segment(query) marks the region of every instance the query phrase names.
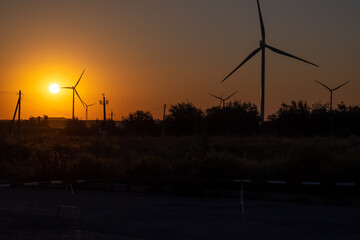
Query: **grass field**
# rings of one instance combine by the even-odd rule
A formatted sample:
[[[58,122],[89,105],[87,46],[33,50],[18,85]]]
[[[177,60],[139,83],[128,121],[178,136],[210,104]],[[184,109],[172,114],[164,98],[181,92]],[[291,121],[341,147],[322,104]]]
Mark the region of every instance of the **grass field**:
[[[1,181],[15,181],[48,180],[74,178],[114,178],[123,176],[192,178],[210,178],[214,179],[235,178],[300,180],[339,181],[360,181],[360,141],[359,137],[339,138],[289,138],[267,137],[121,137],[104,138],[100,137],[60,137],[43,136],[39,137],[25,137],[20,141],[10,138],[0,138],[0,177]]]

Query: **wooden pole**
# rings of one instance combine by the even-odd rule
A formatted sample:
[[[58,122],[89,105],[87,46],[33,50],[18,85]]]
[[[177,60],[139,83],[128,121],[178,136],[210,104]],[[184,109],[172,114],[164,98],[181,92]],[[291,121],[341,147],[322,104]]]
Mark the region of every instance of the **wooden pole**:
[[[103,112],[104,124],[106,120],[106,107],[105,94],[103,94]]]
[[[165,120],[166,114],[166,104],[164,104],[164,108],[163,117],[163,122]]]
[[[18,106],[18,134],[20,137],[20,126],[21,110],[21,90],[19,90]]]

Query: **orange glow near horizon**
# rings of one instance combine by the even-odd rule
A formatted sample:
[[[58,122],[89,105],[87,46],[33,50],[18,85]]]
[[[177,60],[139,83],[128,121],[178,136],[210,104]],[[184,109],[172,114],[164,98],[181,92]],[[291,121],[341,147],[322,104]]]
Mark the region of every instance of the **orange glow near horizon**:
[[[1,106],[0,119],[11,119],[15,110],[18,90],[22,91],[21,119],[27,119],[31,116],[72,117],[72,90],[64,89],[53,95],[49,90],[49,85],[55,83],[60,87],[70,87],[76,84],[84,67],[85,72],[76,89],[82,100],[87,104],[98,103],[104,93],[108,101],[107,113],[114,112],[116,121],[137,110],[150,111],[155,118],[162,118],[164,103],[169,110],[170,105],[188,101],[203,109],[217,105],[218,101],[207,94],[226,95],[239,91],[231,100],[249,101],[256,104],[260,111],[260,73],[261,57],[259,53],[222,84],[219,82],[258,46],[261,35],[256,1],[230,1],[225,4],[220,1],[166,1],[160,0],[155,3],[143,0],[137,1],[89,1],[83,0],[66,2],[58,1],[0,1],[0,9],[6,9],[0,16],[0,53],[0,100]],[[360,28],[359,14],[356,10],[360,8],[360,1],[339,2],[322,0],[316,1],[260,1],[268,41],[270,45],[317,64],[319,69],[267,50],[266,58],[265,116],[277,111],[282,102],[288,103],[292,100],[306,100],[310,105],[315,102],[328,103],[328,93],[311,80],[316,78],[332,88],[346,81],[351,82],[333,95],[334,106],[343,100],[347,105],[360,104],[360,97],[357,91],[360,87],[358,67],[360,32],[354,30]],[[89,119],[102,119],[102,107],[98,104],[89,109]],[[85,119],[85,110],[75,94],[75,117]]]

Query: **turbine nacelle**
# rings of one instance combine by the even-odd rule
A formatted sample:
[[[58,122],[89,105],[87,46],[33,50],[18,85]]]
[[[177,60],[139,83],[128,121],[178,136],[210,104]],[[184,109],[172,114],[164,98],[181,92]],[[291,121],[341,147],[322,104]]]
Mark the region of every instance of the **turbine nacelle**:
[[[260,46],[261,48],[265,48],[266,46],[265,41],[261,40],[260,41]]]
[[[330,111],[332,111],[332,99],[333,91],[334,91],[342,87],[348,83],[350,82],[348,81],[340,85],[335,88],[331,88],[320,82],[314,79],[314,81],[321,85],[325,88],[329,90],[330,94]]]
[[[225,101],[229,99],[239,91],[237,91],[233,93],[232,94],[225,98],[222,97],[222,93],[220,97],[217,96],[210,93],[208,94],[220,100],[220,104],[219,106],[220,108],[222,104],[224,108],[225,106]]]

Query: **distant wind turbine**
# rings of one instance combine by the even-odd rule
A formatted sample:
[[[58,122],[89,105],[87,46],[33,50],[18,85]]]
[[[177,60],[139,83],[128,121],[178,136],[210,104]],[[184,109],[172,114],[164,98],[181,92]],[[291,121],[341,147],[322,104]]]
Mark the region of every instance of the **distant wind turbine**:
[[[340,88],[350,82],[348,81],[346,82],[333,89],[330,88],[324,84],[316,80],[313,80],[324,87],[330,91],[330,111],[332,111],[332,101],[333,91],[334,91]]]
[[[96,103],[91,104],[89,105],[84,102],[84,103],[86,110],[86,120],[88,120],[88,107],[95,105]]]
[[[223,107],[225,107],[225,101],[229,99],[239,91],[237,91],[231,94],[231,95],[224,99],[223,97],[222,99],[222,95],[221,93],[221,97],[219,97],[210,93],[208,94],[220,100],[220,104],[219,106],[220,108],[222,103]]]
[[[63,89],[72,89],[73,91],[73,98],[72,113],[72,117],[73,121],[75,119],[74,114],[74,110],[75,96],[75,92],[76,94],[80,100],[83,106],[84,106],[85,108],[84,103],[76,90],[76,88],[80,81],[84,73],[85,69],[84,69],[79,79],[75,85],[76,86],[68,87],[60,87]]]
[[[262,52],[261,76],[261,121],[264,122],[264,118],[265,96],[265,48],[267,48],[271,50],[276,53],[299,60],[318,67],[319,66],[315,64],[295,56],[278,49],[268,45],[265,42],[265,29],[264,25],[260,8],[259,1],[257,0],[257,4],[260,21],[262,40],[260,40],[260,47],[251,52],[249,56],[244,59],[233,71],[224,78],[221,82],[223,82],[229,77],[238,69],[261,50]]]
[[[222,93],[220,97],[212,94],[210,93],[208,94],[220,100],[219,108],[220,107],[221,107],[223,99],[222,97]]]

